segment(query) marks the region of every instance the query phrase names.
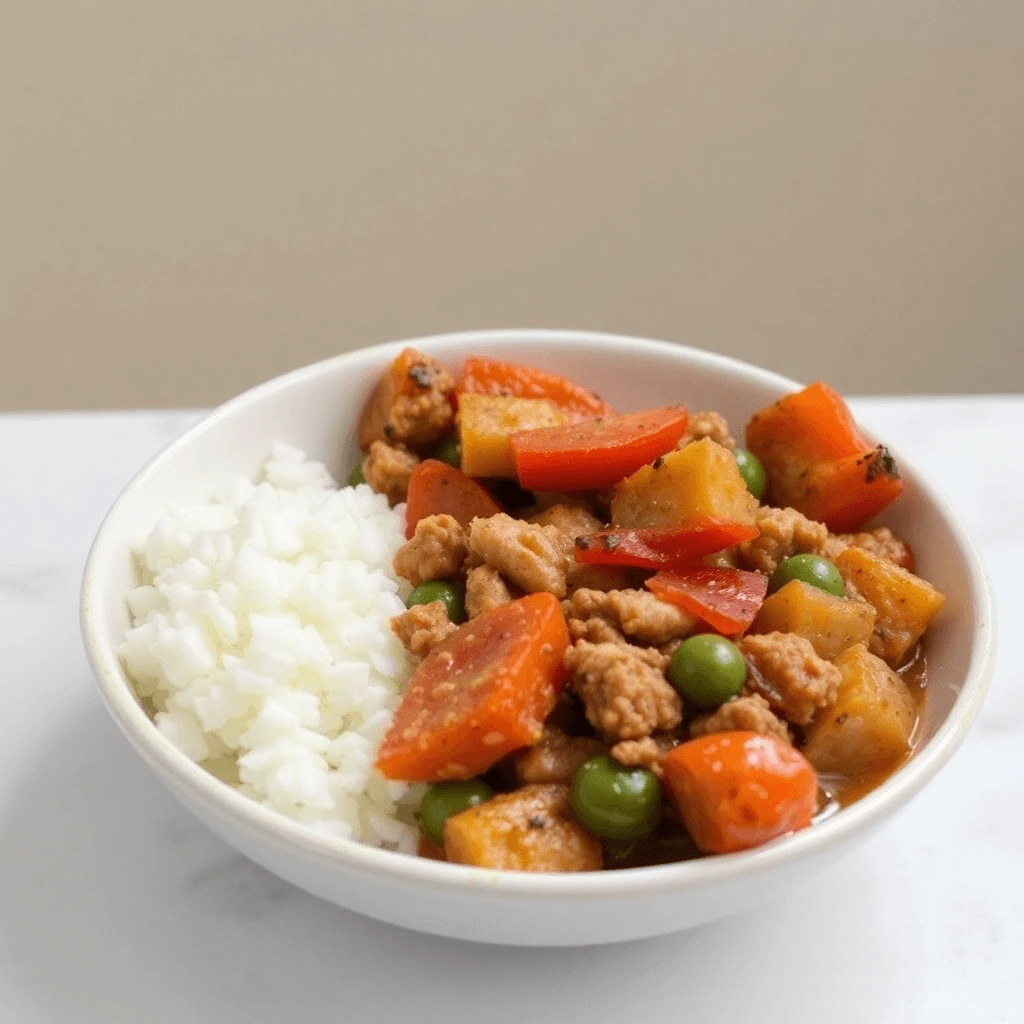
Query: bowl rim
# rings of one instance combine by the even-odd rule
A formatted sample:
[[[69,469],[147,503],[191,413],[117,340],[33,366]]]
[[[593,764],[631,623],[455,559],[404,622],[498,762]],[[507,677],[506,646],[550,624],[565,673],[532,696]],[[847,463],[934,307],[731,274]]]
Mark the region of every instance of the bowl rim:
[[[119,540],[113,528],[119,506],[177,453],[232,414],[278,391],[350,361],[380,359],[409,345],[440,354],[478,341],[584,345],[607,351],[628,347],[792,392],[801,386],[795,381],[741,360],[681,344],[603,332],[538,328],[510,328],[460,331],[387,342],[342,353],[276,376],[226,401],[151,458],[125,486],[103,519],[87,558],[80,594],[80,622],[87,655],[106,707],[124,735],[147,763],[180,791],[187,791],[210,811],[291,852],[405,884],[460,891],[482,890],[495,897],[605,898],[705,888],[745,874],[763,872],[824,852],[878,823],[921,790],[946,763],[965,738],[981,708],[993,670],[995,651],[995,624],[992,591],[985,565],[969,532],[937,486],[895,450],[901,464],[908,466],[920,490],[948,525],[969,569],[969,586],[975,611],[970,663],[954,705],[925,748],[868,795],[823,822],[750,851],[618,871],[548,874],[483,869],[401,854],[318,832],[250,799],[214,777],[162,735],[140,705],[102,622],[103,602],[97,588]]]

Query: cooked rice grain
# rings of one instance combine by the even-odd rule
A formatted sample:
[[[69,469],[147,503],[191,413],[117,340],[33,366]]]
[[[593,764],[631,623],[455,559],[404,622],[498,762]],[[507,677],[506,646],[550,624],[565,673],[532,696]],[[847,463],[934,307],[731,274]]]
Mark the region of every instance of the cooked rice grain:
[[[325,466],[284,445],[276,445],[258,483],[235,479],[222,500],[177,508],[158,521],[135,553],[140,584],[126,595],[132,624],[119,650],[122,662],[161,732],[190,757],[251,798],[313,828],[371,844],[413,852],[418,838],[412,815],[422,788],[388,781],[372,767],[376,750],[389,725],[410,669],[405,653],[389,628],[389,619],[405,609],[390,562],[403,541],[404,505],[393,509],[367,486],[338,488]]]

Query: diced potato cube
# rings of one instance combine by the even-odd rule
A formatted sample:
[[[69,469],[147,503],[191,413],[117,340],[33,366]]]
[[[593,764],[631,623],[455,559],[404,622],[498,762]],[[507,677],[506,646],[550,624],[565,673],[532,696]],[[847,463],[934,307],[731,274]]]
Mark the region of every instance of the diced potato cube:
[[[647,466],[642,467],[616,487],[611,507],[612,523],[617,526],[639,528],[675,525],[691,515],[701,513],[744,524],[753,524],[758,502],[747,489],[731,452],[706,437],[666,455]]]
[[[831,661],[854,644],[868,644],[871,639],[876,616],[873,606],[866,602],[841,598],[798,580],[792,580],[764,601],[749,631],[753,633],[795,633],[807,639],[821,658]]]
[[[862,643],[842,653],[834,662],[842,676],[835,701],[819,711],[807,732],[803,752],[819,772],[851,776],[895,767],[910,749],[910,737],[917,717],[914,701],[905,683],[885,662],[870,653]]]
[[[851,547],[838,556],[835,562],[847,585],[873,606],[877,613],[869,649],[892,666],[899,666],[917,643],[945,601],[945,597],[927,582],[914,574],[861,548]]]
[[[515,478],[515,467],[510,442],[511,435],[517,431],[564,425],[568,420],[566,413],[546,400],[503,396],[493,396],[467,393],[460,396],[458,418],[461,447],[461,470],[469,476]]]
[[[541,872],[589,871],[602,869],[602,847],[600,841],[572,817],[569,786],[557,784],[535,784],[494,798],[449,818],[444,827],[445,852],[449,861],[496,869]]]

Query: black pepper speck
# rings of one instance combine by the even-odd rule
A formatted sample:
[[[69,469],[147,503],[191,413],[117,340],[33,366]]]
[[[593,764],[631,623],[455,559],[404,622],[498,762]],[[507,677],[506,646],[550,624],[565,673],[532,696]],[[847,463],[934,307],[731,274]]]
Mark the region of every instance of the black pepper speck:
[[[430,386],[432,379],[432,374],[429,368],[425,364],[417,363],[410,367],[408,373],[409,377],[421,388],[426,388]]]

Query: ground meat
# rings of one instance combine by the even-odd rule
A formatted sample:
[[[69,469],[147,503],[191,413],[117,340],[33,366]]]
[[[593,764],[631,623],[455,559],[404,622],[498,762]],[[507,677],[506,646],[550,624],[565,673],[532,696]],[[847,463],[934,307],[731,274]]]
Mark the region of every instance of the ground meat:
[[[774,710],[791,723],[805,725],[809,723],[817,710],[833,701],[842,676],[838,668],[818,656],[808,640],[796,634],[773,632],[744,638],[737,643],[748,665],[747,691],[761,694]]]
[[[605,643],[615,643],[633,647],[630,640],[608,619],[596,615],[585,619],[574,618],[571,601],[564,601],[562,605],[570,635],[573,641],[584,640],[594,644]],[[652,666],[660,667],[662,671],[667,670],[671,657],[681,640],[674,640],[654,647],[643,647],[644,655]]]
[[[565,662],[573,678],[573,684],[584,705],[588,721],[611,742],[643,738],[657,731],[668,732],[681,722],[682,708],[679,696],[663,675],[663,658],[655,651],[612,643],[593,643],[581,641],[567,651]]]
[[[415,585],[429,580],[442,579],[455,575],[461,568],[467,553],[466,531],[456,519],[446,513],[423,518],[417,523],[414,535],[396,554],[393,564],[395,573]]]
[[[690,725],[690,736],[696,737],[718,732],[738,730],[751,731],[778,739],[788,744],[793,743],[788,727],[772,711],[767,701],[757,693],[736,697],[719,707],[714,713],[697,718]]]
[[[829,535],[819,551],[825,557],[833,560],[850,547],[860,548],[880,558],[912,571],[914,567],[913,555],[909,546],[886,527],[879,527],[870,531],[852,534]]]
[[[486,565],[485,561],[476,554],[472,550],[468,549],[468,533],[467,535],[467,554],[462,566],[463,572],[467,573],[476,568]]]
[[[374,441],[362,466],[366,481],[375,492],[385,495],[392,506],[406,500],[410,477],[413,470],[419,461],[418,457],[401,447],[392,446],[380,441]]]
[[[415,605],[402,614],[391,619],[390,625],[392,630],[410,654],[422,658],[457,628],[450,620],[445,605],[439,600],[427,604]]]
[[[656,649],[662,657],[666,671],[673,655],[683,641],[681,640],[673,640],[666,643],[659,645]]]
[[[738,546],[741,557],[750,567],[769,574],[786,558],[798,553],[817,552],[828,538],[828,528],[823,524],[814,522],[792,508],[780,509],[762,506],[755,512],[755,524],[760,531],[760,536]]]
[[[566,601],[562,605],[570,635],[574,641],[585,640],[594,643],[611,643],[628,644],[626,638],[611,622],[603,618],[597,617],[581,619],[571,617],[572,612],[570,603]]]
[[[662,761],[665,755],[679,744],[679,738],[675,733],[653,737],[649,736],[638,740],[627,740],[621,741],[612,747],[610,753],[613,758],[621,764],[628,767],[640,767],[647,768],[660,778],[662,774]]]
[[[567,575],[567,591],[570,595],[581,589],[601,591],[623,590],[631,588],[635,583],[635,573],[627,567],[580,564],[573,561],[570,564]]]
[[[692,633],[698,623],[695,618],[676,606],[663,601],[647,590],[619,590],[607,592],[584,589],[575,592],[566,604],[566,620],[602,619],[612,624],[620,633],[641,643],[656,646],[678,640]]]
[[[527,521],[537,525],[554,527],[572,542],[578,537],[596,532],[602,529],[602,524],[585,505],[561,502],[550,506],[538,513],[529,517]]]
[[[548,725],[538,743],[515,757],[515,768],[518,781],[523,784],[544,783],[570,783],[579,767],[588,759],[605,751],[605,745],[594,737],[571,737],[558,728]]]
[[[727,421],[719,413],[712,411],[702,411],[692,414],[689,420],[686,431],[676,447],[681,448],[690,443],[705,438],[709,438],[718,444],[731,450],[736,449],[736,443],[729,431]]]
[[[515,519],[503,512],[488,518],[475,518],[470,526],[469,547],[508,580],[526,593],[549,592],[560,598],[566,594],[566,577],[569,561],[561,531],[552,526],[542,526]]]
[[[465,605],[467,616],[471,619],[512,601],[514,596],[508,585],[497,571],[489,565],[480,565],[469,570],[466,582]]]
[[[449,431],[454,420],[454,410],[448,397],[456,384],[450,372],[428,356],[417,353],[407,369],[407,380],[400,389],[389,378],[385,378],[374,397],[374,405],[371,415],[365,417],[360,429],[360,443],[367,448],[373,440],[382,440],[391,444],[400,443],[417,449],[433,444]]]
[[[564,501],[560,501],[529,517],[527,521],[535,525],[555,527],[562,535],[564,549],[570,560],[567,572],[567,592],[571,593],[582,588],[601,590],[621,589],[630,586],[631,573],[622,567],[577,564],[573,559],[576,538],[594,533],[604,528],[602,522],[585,506]]]

